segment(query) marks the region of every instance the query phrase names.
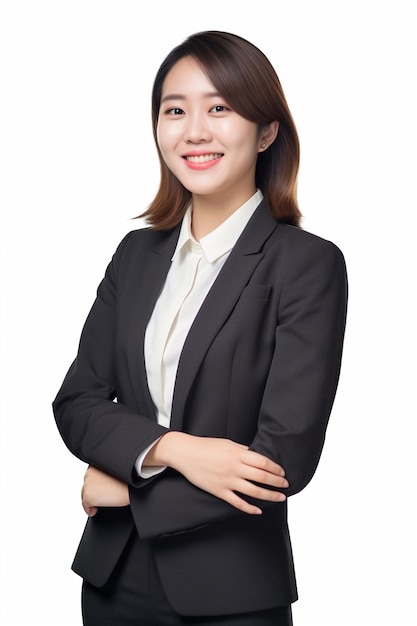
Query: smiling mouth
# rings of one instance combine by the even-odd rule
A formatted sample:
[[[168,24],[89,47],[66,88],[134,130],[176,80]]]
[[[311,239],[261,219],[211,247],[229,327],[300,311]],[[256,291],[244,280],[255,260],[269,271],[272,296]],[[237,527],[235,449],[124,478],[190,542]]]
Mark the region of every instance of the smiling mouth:
[[[224,155],[221,153],[214,153],[210,154],[202,155],[197,156],[189,155],[182,157],[187,161],[193,163],[203,163],[212,161],[220,158]]]

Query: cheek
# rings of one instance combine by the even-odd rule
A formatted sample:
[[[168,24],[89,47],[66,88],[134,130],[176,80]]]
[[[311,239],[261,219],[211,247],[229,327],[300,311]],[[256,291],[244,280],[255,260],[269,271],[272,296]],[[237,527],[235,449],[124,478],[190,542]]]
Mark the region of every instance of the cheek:
[[[258,129],[251,126],[245,124],[228,128],[228,134],[230,143],[244,150],[246,154],[251,153],[257,154],[260,142]]]
[[[165,151],[169,147],[172,142],[171,138],[172,134],[172,130],[163,122],[159,122],[157,128],[157,139],[158,145],[161,151]]]
[[[158,125],[156,135],[158,147],[163,161],[170,171],[178,178],[180,164],[178,160],[178,156],[175,150],[178,143],[177,139],[170,129],[167,130],[163,124],[162,125]]]
[[[174,154],[179,142],[181,138],[181,134],[179,124],[168,124],[160,123],[157,128],[157,143],[165,161],[167,161],[175,156]]]

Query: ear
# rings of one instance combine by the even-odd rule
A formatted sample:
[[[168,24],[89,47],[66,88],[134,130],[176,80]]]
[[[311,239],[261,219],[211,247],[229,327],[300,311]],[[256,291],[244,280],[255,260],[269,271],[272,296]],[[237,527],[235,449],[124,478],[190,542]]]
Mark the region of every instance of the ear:
[[[259,152],[265,151],[273,142],[276,138],[278,134],[279,128],[279,121],[274,121],[269,124],[262,127],[260,137],[260,145]]]

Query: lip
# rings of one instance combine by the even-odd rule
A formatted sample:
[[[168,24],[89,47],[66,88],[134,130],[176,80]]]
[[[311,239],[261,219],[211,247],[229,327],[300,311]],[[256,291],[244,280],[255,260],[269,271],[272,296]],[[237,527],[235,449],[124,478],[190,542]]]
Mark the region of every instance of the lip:
[[[223,153],[217,152],[198,151],[195,151],[182,155],[182,157],[187,167],[194,170],[205,170],[210,168],[216,165],[223,158]]]

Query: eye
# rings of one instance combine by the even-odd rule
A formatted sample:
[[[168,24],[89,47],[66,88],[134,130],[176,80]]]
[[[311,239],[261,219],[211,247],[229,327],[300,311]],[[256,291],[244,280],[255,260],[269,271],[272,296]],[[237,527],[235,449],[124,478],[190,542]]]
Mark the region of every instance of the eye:
[[[224,105],[215,105],[209,110],[212,112],[217,113],[221,113],[230,110]]]
[[[166,111],[166,114],[169,115],[176,116],[184,114],[184,111],[180,108],[176,107],[172,107]]]

